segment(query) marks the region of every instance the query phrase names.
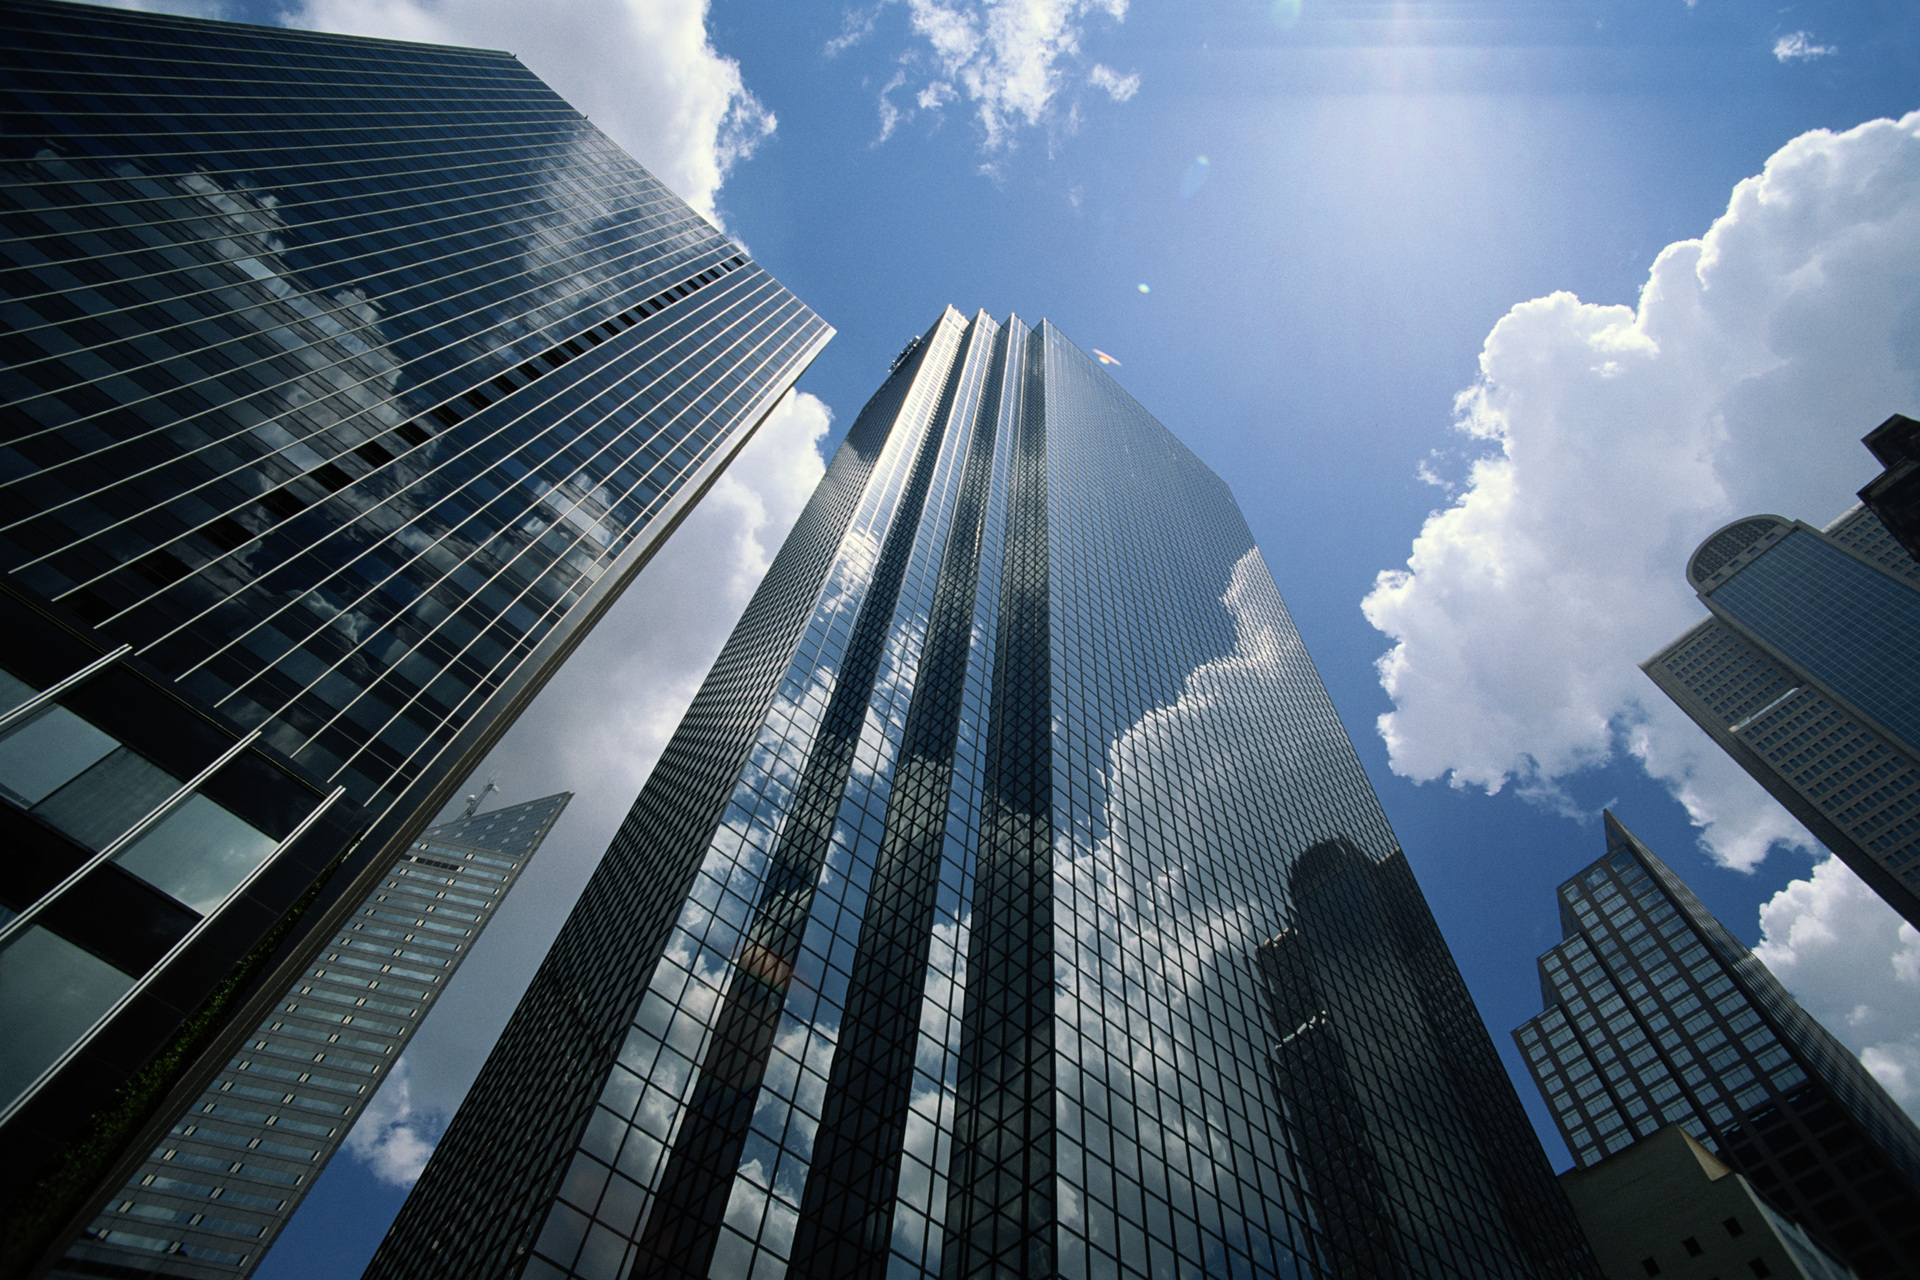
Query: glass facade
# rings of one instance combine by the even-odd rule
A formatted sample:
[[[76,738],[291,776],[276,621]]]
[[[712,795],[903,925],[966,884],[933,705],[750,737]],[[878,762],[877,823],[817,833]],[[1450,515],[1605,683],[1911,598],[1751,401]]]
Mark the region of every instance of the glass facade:
[[[1851,1054],[1793,1000],[1760,961],[1710,914],[1670,869],[1608,813],[1608,854],[1559,888],[1563,940],[1539,961],[1545,1011],[1519,1028],[1514,1036],[1578,1166],[1588,1167],[1677,1123],[1868,1280],[1920,1275],[1920,1130]]]
[[[1920,692],[1920,568],[1868,508],[1860,505],[1823,531],[1770,516],[1744,519],[1714,535],[1695,553],[1688,572],[1712,615],[1641,665],[1648,675],[1820,840],[1911,922],[1920,924]]]
[[[901,359],[860,416],[680,726],[376,1258],[368,1276],[715,1277],[1374,1275],[1383,1255],[1405,1276],[1598,1276],[1589,1255],[1228,487],[1054,328],[948,312]],[[1361,1224],[1329,1159],[1312,1085],[1336,1081],[1358,1100],[1346,1136],[1374,1153]],[[1296,1014],[1331,1056],[1298,1066]],[[1350,980],[1352,963],[1395,976],[1390,990]]]
[[[121,1046],[116,1069],[62,1084],[100,1017],[124,1006],[129,960],[57,924],[83,914],[87,884],[0,865],[0,899],[22,915],[0,939],[0,1005],[10,1011],[0,1130],[14,1149],[55,1153],[0,1169],[0,1238],[51,1230],[87,1184],[61,1154],[70,1142],[113,1162],[94,1125],[133,1074],[211,1074],[227,1056],[184,1053],[180,1027],[218,990],[226,1012],[250,1026],[347,917],[744,443],[831,334],[824,322],[509,55],[25,0],[0,6],[0,399],[0,579],[9,593],[103,651],[123,649],[140,674],[247,743],[344,805],[332,857],[308,860],[308,897],[231,897],[287,833],[224,799],[189,728],[144,747],[65,695],[0,744],[6,803],[47,839],[107,859],[224,938],[226,964],[150,957],[196,977],[198,994]],[[237,996],[229,979],[270,935],[279,949]],[[57,974],[69,996],[47,1002],[35,976]],[[182,915],[155,937],[192,928]]]
[[[55,1277],[181,1276],[199,1280],[237,1280],[251,1274],[382,1083],[427,1013],[572,797],[563,793],[485,813],[471,814],[429,829],[410,849],[194,1104],[51,1273]]]

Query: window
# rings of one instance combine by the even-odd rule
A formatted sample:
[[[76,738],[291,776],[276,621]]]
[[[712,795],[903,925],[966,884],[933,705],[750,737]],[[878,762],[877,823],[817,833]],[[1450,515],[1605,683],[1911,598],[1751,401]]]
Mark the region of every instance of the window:
[[[1736,1217],[1730,1217],[1721,1223],[1730,1237],[1738,1237],[1744,1234],[1744,1229]]]
[[[1696,1237],[1687,1237],[1682,1242],[1683,1247],[1690,1257],[1702,1256],[1703,1250]]]
[[[1661,1274],[1661,1269],[1655,1258],[1649,1257],[1642,1260],[1642,1265],[1647,1276],[1656,1276]]]
[[[1762,1259],[1757,1257],[1750,1260],[1748,1265],[1751,1272],[1755,1277],[1764,1279],[1772,1274],[1769,1265]]]

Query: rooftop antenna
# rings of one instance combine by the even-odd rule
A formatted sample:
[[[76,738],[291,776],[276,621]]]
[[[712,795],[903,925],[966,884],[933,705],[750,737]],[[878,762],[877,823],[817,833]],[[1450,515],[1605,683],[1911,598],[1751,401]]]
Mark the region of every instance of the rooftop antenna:
[[[489,793],[499,792],[497,781],[490,777],[485,786],[479,791],[467,796],[465,809],[462,814],[462,818],[470,818],[474,816],[480,804]]]

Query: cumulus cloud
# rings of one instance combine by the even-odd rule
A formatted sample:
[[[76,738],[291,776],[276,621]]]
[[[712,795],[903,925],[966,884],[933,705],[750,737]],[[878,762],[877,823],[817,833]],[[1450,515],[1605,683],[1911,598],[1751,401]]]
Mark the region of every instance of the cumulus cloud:
[[[1076,89],[1097,88],[1117,103],[1127,101],[1139,88],[1138,74],[1121,74],[1097,62],[1078,71],[1088,20],[1101,16],[1123,22],[1129,0],[906,0],[910,30],[917,42],[898,58],[901,68],[880,93],[881,142],[919,110],[939,111],[947,103],[963,99],[972,106],[986,152],[993,153],[1011,147],[1021,129],[1047,125],[1071,133],[1079,122]],[[830,58],[870,37],[878,14],[889,0],[847,16],[841,33],[824,50]],[[907,82],[925,81],[913,90],[916,108],[902,108],[888,96]]]
[[[1776,59],[1783,63],[1799,60],[1809,60],[1838,53],[1837,47],[1816,44],[1807,31],[1797,31],[1788,35],[1783,35],[1775,42],[1772,52]]]
[[[424,1112],[452,1114],[527,983],[825,468],[818,449],[832,419],[826,404],[806,393],[790,393],[698,506],[477,770],[476,778],[498,777],[500,806],[570,789],[576,796],[409,1048],[412,1104]]]
[[[1860,1056],[1864,1065],[1908,1112],[1920,1120],[1920,935],[1838,860],[1830,858],[1816,865],[1810,879],[1793,882],[1761,908],[1762,940],[1754,950],[1810,1013]]]
[[[706,31],[707,0],[549,0],[537,5],[508,0],[303,0],[288,14],[288,25],[353,34],[509,50],[710,221],[722,225],[714,200],[729,171],[775,130],[776,118],[744,85],[738,64],[714,50]]]
[[[1878,470],[1857,438],[1893,410],[1913,410],[1920,382],[1920,114],[1796,137],[1733,191],[1728,207],[1702,238],[1669,245],[1656,259],[1636,306],[1590,304],[1563,292],[1514,306],[1487,337],[1478,382],[1456,399],[1456,429],[1479,451],[1451,505],[1427,518],[1404,569],[1381,573],[1362,609],[1394,642],[1377,667],[1395,708],[1378,722],[1397,774],[1496,791],[1511,783],[1540,798],[1558,798],[1563,778],[1627,752],[1686,805],[1709,851],[1727,865],[1752,866],[1775,841],[1810,843],[1797,825],[1665,700],[1635,665],[1704,615],[1682,578],[1685,558],[1708,532],[1738,515],[1769,510],[1823,524],[1852,504],[1854,490]]]
[[[403,1056],[344,1140],[349,1153],[368,1167],[378,1181],[397,1187],[410,1189],[422,1171],[448,1118],[445,1111],[417,1112],[412,1102],[409,1063]]]

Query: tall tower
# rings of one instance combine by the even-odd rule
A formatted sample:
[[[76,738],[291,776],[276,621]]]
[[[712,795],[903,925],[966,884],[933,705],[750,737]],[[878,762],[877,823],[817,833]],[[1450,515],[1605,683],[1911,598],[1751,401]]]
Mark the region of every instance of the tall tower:
[[[861,414],[676,733],[368,1272],[370,1276],[819,1276],[1372,1275],[1381,1256],[1417,1275],[1598,1276],[1234,499],[1221,481],[1054,328],[948,312],[901,359]],[[1346,1118],[1353,1143],[1372,1152],[1365,1254],[1352,1247],[1344,1202],[1313,1163],[1321,1136],[1284,1042],[1308,1029],[1330,1057],[1315,1068],[1362,1101]],[[1353,963],[1400,975],[1390,992],[1349,981]],[[1287,963],[1320,977],[1313,990],[1277,972]]]
[[[1687,576],[1711,615],[1640,665],[1649,677],[1824,844],[1910,922],[1920,927],[1920,567],[1866,506],[1856,506],[1825,530],[1767,514],[1733,522],[1707,539],[1688,561]]]
[[[572,798],[565,792],[485,813],[471,813],[428,829],[393,867],[295,985],[67,1253],[52,1275],[67,1278],[161,1274],[197,1280],[242,1280],[252,1273],[345,1138]]]
[[[1588,1168],[1676,1123],[1736,1170],[1783,1213],[1807,1227],[1866,1280],[1895,1280],[1920,1274],[1920,1131],[1853,1055],[1798,1005],[1760,961],[1718,921],[1676,875],[1609,813],[1606,855],[1559,888],[1563,940],[1539,960],[1545,1011],[1513,1033],[1578,1167]]]
[[[0,816],[40,852],[0,865],[0,998],[11,1041],[0,1057],[0,1230],[0,1258],[90,1217],[73,1199],[120,1182],[111,1166],[173,1104],[183,1105],[339,926],[728,463],[831,333],[806,307],[509,55],[23,0],[0,8],[0,260],[7,282],[0,308],[0,668]],[[132,717],[104,682],[148,691]],[[117,941],[88,931],[100,919],[128,920]]]

